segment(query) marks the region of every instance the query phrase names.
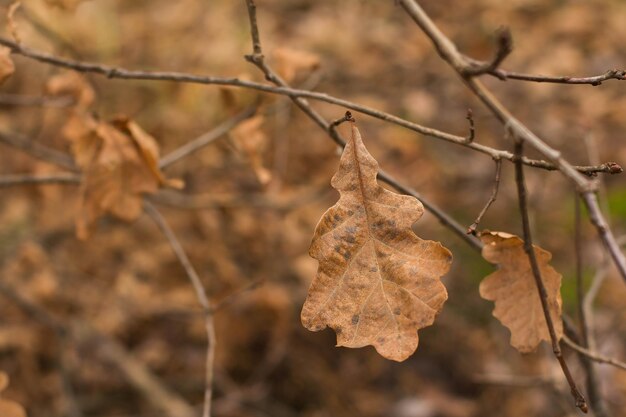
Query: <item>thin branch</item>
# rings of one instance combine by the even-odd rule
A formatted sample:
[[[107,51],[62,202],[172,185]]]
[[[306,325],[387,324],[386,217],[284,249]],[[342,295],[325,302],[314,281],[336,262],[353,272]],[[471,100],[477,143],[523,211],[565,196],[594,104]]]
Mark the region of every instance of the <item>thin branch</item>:
[[[541,277],[541,272],[537,261],[535,251],[532,242],[526,195],[526,189],[523,169],[523,165],[520,160],[516,160],[515,165],[515,173],[520,211],[522,220],[524,244],[524,248],[529,260],[539,295],[547,326],[549,331],[553,352],[559,363],[570,387],[572,395],[575,400],[575,406],[585,413],[589,412],[585,398],[579,390],[564,359],[559,345],[559,341],[550,312],[547,292]],[[515,154],[522,158],[524,141],[516,138],[515,149]]]
[[[454,232],[479,252],[482,248],[482,243],[473,236],[468,236],[462,226],[437,206],[425,199],[415,190],[407,186],[400,183],[394,178],[381,169],[378,174],[378,178],[404,194],[410,195],[421,201],[425,208],[433,214],[443,224]],[[246,0],[252,34],[254,54],[246,56],[246,59],[259,68],[264,74],[266,78],[275,84],[283,88],[287,88],[287,83],[266,64],[263,57],[256,18],[256,7],[254,7],[254,0]],[[337,121],[329,123],[317,112],[309,105],[308,101],[300,97],[289,95],[293,102],[319,126],[328,133],[331,138],[339,145],[343,148],[347,143],[336,130]],[[349,116],[346,114],[343,119]]]
[[[5,187],[23,185],[55,184],[70,185],[76,185],[80,183],[81,177],[75,174],[55,174],[41,175],[19,174],[11,175],[0,176],[0,188]]]
[[[397,0],[407,13],[430,39],[440,56],[454,68],[467,86],[500,121],[505,127],[513,133],[513,137],[526,143],[543,155],[553,164],[558,167],[559,171],[574,184],[584,200],[590,215],[591,220],[624,280],[626,283],[626,258],[620,249],[599,207],[595,192],[597,187],[596,183],[581,173],[575,167],[562,157],[561,152],[551,147],[531,131],[511,114],[509,110],[478,80],[474,77],[466,75],[463,71],[472,64],[457,49],[453,42],[443,34],[415,0]]]
[[[564,343],[574,350],[584,355],[594,361],[599,363],[611,365],[626,371],[626,363],[612,358],[607,357],[596,352],[591,351],[577,344],[569,338],[567,336],[563,336]]]
[[[478,61],[468,57],[464,56],[469,65],[464,68],[463,72],[465,76],[476,76],[484,74],[489,74],[503,81],[511,79],[514,80],[544,83],[575,84],[585,84],[597,86],[608,80],[626,80],[626,70],[622,69],[611,69],[600,75],[585,77],[563,76],[548,76],[536,74],[530,74],[504,70],[499,67],[504,60],[512,51],[513,44],[511,34],[507,27],[498,31],[497,35],[497,48],[494,58],[489,62]]]
[[[449,228],[468,243],[476,250],[482,250],[482,243],[474,237],[466,235],[464,228],[442,210],[432,203],[422,197],[418,192],[407,186],[400,183],[394,178],[380,169],[378,177],[381,181],[385,182],[404,194],[410,195],[421,201],[425,208],[438,218],[442,224]],[[308,101],[300,97],[290,96],[293,102],[319,126],[326,131],[335,142],[343,148],[347,143],[339,134],[336,129],[336,125],[327,121],[309,105]],[[264,61],[260,41],[257,46],[260,52],[252,55],[247,55],[246,59],[254,64],[264,73],[266,78],[277,85],[284,87],[288,84],[278,76]],[[258,26],[256,20],[256,8],[251,6],[255,2],[252,0],[246,0],[251,27],[252,31],[258,31]],[[260,39],[258,33],[252,35],[252,39]]]
[[[493,189],[492,193],[488,201],[481,211],[476,219],[473,224],[469,226],[466,233],[474,235],[476,234],[476,230],[483,217],[492,204],[496,201],[497,196],[500,182],[502,161],[498,159],[499,160],[495,160],[496,168]]]
[[[70,156],[63,152],[58,151],[18,134],[12,134],[0,132],[0,142],[7,144],[23,151],[41,160],[52,163],[73,172],[78,172],[78,169]]]
[[[215,330],[212,313],[212,307],[203,284],[182,246],[162,215],[147,199],[144,203],[145,211],[155,222],[170,244],[180,263],[187,275],[196,293],[196,296],[204,312],[205,325],[208,339],[205,379],[205,392],[203,413],[203,417],[211,417],[211,412],[212,390],[214,377],[213,373],[216,341]]]
[[[468,143],[467,138],[417,124],[385,112],[319,92],[291,88],[286,86],[275,86],[239,79],[235,77],[230,78],[206,76],[177,72],[167,72],[132,70],[93,63],[65,59],[22,46],[8,39],[0,37],[0,44],[9,47],[13,53],[44,63],[81,72],[100,74],[109,78],[160,81],[170,81],[211,85],[226,85],[257,90],[273,94],[285,95],[294,98],[309,98],[337,105],[405,128],[423,135],[443,140],[469,148],[494,158],[498,158],[513,161],[513,154],[507,151],[496,149],[474,142]],[[615,174],[623,172],[621,168],[616,162],[608,162],[598,166],[578,166],[572,167],[584,174],[606,173]],[[559,169],[558,165],[542,160],[535,160],[524,158],[523,163],[532,167],[549,170]],[[258,60],[255,54],[248,56],[250,60]]]
[[[162,158],[159,162],[159,167],[163,169],[185,157],[201,149],[227,133],[238,125],[243,121],[251,117],[255,114],[257,109],[256,106],[250,106],[238,114],[227,120],[208,132],[178,148]]]
[[[509,80],[507,79],[545,83],[572,84],[586,84],[594,86],[600,85],[605,81],[613,79],[616,80],[626,80],[626,70],[621,70],[615,69],[609,70],[600,75],[585,77],[561,76],[550,76],[530,74],[503,70],[501,69],[496,69],[488,73],[502,80]]]

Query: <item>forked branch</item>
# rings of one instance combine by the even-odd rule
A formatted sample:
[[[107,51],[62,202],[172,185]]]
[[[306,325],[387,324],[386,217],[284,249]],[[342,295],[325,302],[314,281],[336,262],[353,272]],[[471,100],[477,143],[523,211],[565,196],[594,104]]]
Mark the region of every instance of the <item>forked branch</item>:
[[[508,109],[494,96],[492,92],[473,76],[466,74],[466,69],[472,66],[466,57],[460,53],[452,41],[445,36],[415,0],[397,0],[407,13],[430,39],[440,56],[454,68],[467,86],[511,133],[516,140],[520,140],[529,145],[545,157],[569,180],[573,183],[585,202],[591,220],[622,277],[626,283],[626,259],[619,246],[600,209],[595,191],[597,187],[595,182],[584,175],[563,157],[560,151],[553,148],[532,132],[522,123],[514,117]],[[517,160],[517,164],[523,164],[522,160]]]

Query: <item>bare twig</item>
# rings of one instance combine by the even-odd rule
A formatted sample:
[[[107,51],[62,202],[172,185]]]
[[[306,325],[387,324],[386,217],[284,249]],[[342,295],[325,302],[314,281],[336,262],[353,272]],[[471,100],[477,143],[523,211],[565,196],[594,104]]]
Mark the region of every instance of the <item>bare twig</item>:
[[[19,174],[11,175],[0,176],[0,187],[6,187],[20,185],[56,184],[75,185],[80,184],[81,176],[74,174],[55,174],[41,175]]]
[[[489,208],[496,200],[499,188],[500,181],[501,175],[501,171],[502,161],[498,159],[495,162],[496,166],[494,182],[493,190],[489,200],[483,208],[476,219],[473,224],[468,227],[467,232],[466,233],[476,235],[476,230],[483,217]]]
[[[385,172],[380,170],[378,174],[378,178],[403,193],[414,197],[421,201],[425,208],[433,214],[443,224],[454,232],[479,252],[482,248],[482,243],[473,236],[466,235],[465,230],[462,226],[437,206],[425,199],[415,190],[407,186],[400,183],[394,178]],[[252,34],[254,55],[246,55],[246,59],[258,67],[264,73],[266,78],[277,85],[284,87],[288,84],[283,80],[265,63],[262,52],[256,17],[256,8],[250,6],[254,5],[254,0],[246,0]],[[324,118],[309,105],[308,101],[300,97],[289,95],[293,102],[319,126],[328,133],[331,138],[339,145],[343,148],[347,143],[339,134],[336,129],[336,124],[327,122]]]
[[[471,62],[459,52],[453,42],[444,35],[415,0],[397,0],[407,13],[430,39],[440,56],[454,68],[468,87],[513,135],[517,139],[525,142],[539,152],[558,168],[560,172],[574,184],[584,200],[590,215],[591,220],[624,280],[626,283],[626,259],[616,242],[615,238],[606,221],[598,205],[598,201],[595,193],[597,186],[594,181],[586,177],[567,161],[562,156],[561,152],[551,147],[531,131],[511,114],[509,110],[476,78],[465,74],[466,68],[471,67]]]
[[[595,352],[589,350],[577,344],[569,338],[567,336],[563,336],[563,340],[565,344],[566,344],[574,350],[599,363],[611,365],[623,370],[626,370],[626,363],[612,358],[607,357]]]
[[[508,151],[496,149],[474,142],[468,143],[467,138],[417,124],[385,112],[319,92],[290,88],[285,85],[273,86],[246,80],[242,80],[234,77],[229,78],[197,75],[177,72],[167,72],[132,70],[93,63],[65,59],[22,46],[8,39],[0,37],[0,44],[9,47],[13,53],[44,63],[77,71],[99,74],[109,78],[143,80],[166,81],[215,85],[227,85],[252,89],[268,93],[284,95],[294,98],[309,98],[337,105],[405,128],[424,135],[464,146],[494,158],[512,161],[514,155]],[[572,168],[586,174],[603,173],[615,174],[623,172],[621,168],[616,162],[608,162],[598,166],[576,166]],[[547,161],[524,158],[523,163],[532,167],[549,170],[558,170],[559,166]],[[251,61],[259,60],[260,55],[253,54],[248,56]]]
[[[41,160],[55,164],[70,171],[77,172],[78,170],[72,158],[68,155],[64,153],[48,147],[19,134],[11,134],[0,132],[0,142],[1,142],[19,149]]]
[[[251,106],[229,119],[225,121],[210,131],[205,133],[197,138],[183,145],[162,158],[159,162],[159,167],[163,169],[185,157],[201,149],[227,133],[243,121],[254,115],[257,109],[255,106]]]
[[[515,80],[545,83],[574,84],[585,84],[597,86],[608,80],[626,80],[626,70],[622,69],[611,69],[600,75],[585,77],[563,76],[548,76],[536,74],[530,74],[504,70],[499,68],[504,59],[511,53],[513,44],[511,34],[508,28],[502,28],[497,33],[497,47],[495,55],[491,61],[485,62],[475,60],[466,56],[463,56],[469,64],[463,71],[465,76],[476,76],[484,74],[489,74],[503,81],[511,79]]]
[[[183,248],[174,233],[158,210],[148,201],[144,201],[145,212],[153,219],[170,244],[180,263],[184,269],[196,293],[196,296],[204,312],[204,316],[208,342],[207,349],[205,384],[205,393],[203,413],[203,417],[210,417],[212,396],[214,359],[216,339],[211,304],[206,294],[206,290]]]
[[[600,85],[605,81],[613,79],[616,80],[626,80],[626,70],[620,69],[622,70],[615,69],[609,70],[603,74],[595,76],[584,77],[562,76],[550,76],[530,74],[516,72],[499,69],[494,69],[488,73],[502,80],[506,80],[511,79],[516,80],[546,83],[573,84],[586,84],[594,86]]]
[[[577,387],[563,356],[559,345],[559,341],[550,312],[547,292],[541,277],[541,273],[533,246],[526,197],[526,189],[523,169],[523,165],[519,159],[515,164],[515,170],[519,204],[523,227],[524,249],[528,257],[538,291],[547,326],[549,331],[553,352],[561,367],[569,385],[577,407],[586,414],[588,411],[588,406],[584,397]],[[523,153],[523,141],[516,138],[515,149],[515,154],[520,156],[520,160]]]

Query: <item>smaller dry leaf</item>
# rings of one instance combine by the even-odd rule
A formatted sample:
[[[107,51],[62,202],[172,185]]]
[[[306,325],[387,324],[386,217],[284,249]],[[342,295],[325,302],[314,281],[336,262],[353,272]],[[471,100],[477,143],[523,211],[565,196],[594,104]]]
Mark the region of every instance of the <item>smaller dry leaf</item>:
[[[25,410],[23,406],[16,402],[9,400],[0,397],[0,417],[26,417],[27,415]],[[9,383],[9,378],[7,374],[1,371],[0,372],[0,392],[5,390]]]
[[[489,262],[498,265],[499,270],[484,278],[479,287],[481,298],[496,302],[493,314],[499,321],[511,331],[511,345],[522,353],[534,351],[542,340],[551,341],[539,295],[529,260],[524,248],[524,241],[517,236],[502,232],[483,231],[480,238],[485,245],[481,255]],[[562,302],[560,290],[562,276],[548,264],[552,256],[551,253],[534,245],[535,252],[543,283],[547,291],[549,311],[559,340],[563,334],[561,311]]]
[[[10,56],[12,51],[8,48],[0,45],[0,86],[15,72],[15,67],[13,62]]]
[[[423,214],[423,206],[416,198],[391,192],[377,184],[378,163],[365,148],[358,130],[353,123],[351,138],[344,149],[338,170],[330,182],[340,193],[340,200],[324,214],[316,228],[309,254],[320,262],[317,273],[310,287],[301,314],[302,324],[311,331],[318,331],[330,326],[337,333],[337,345],[355,348],[371,345],[385,358],[402,362],[415,351],[418,345],[418,330],[432,324],[447,298],[447,292],[440,279],[450,268],[452,254],[438,242],[422,240],[410,228]]]
[[[162,186],[178,189],[184,188],[184,182],[179,179],[169,179],[165,177],[159,167],[159,150],[158,145],[155,139],[141,128],[137,123],[125,117],[118,117],[112,121],[112,125],[132,138],[136,145],[143,160],[159,183]]]
[[[276,63],[276,70],[287,83],[291,83],[296,79],[298,75],[307,75],[316,69],[320,66],[320,60],[318,55],[309,52],[287,48],[278,48],[273,51],[273,58]]]
[[[77,236],[82,239],[89,237],[97,219],[107,213],[126,221],[133,221],[142,213],[143,195],[154,193],[161,186],[181,186],[182,182],[166,179],[158,167],[158,146],[155,140],[141,129],[137,124],[125,118],[119,118],[110,123],[101,122],[86,114],[75,112],[63,129],[65,136],[70,142],[75,159],[83,172],[80,213],[77,219]]]
[[[95,93],[92,87],[82,75],[74,72],[65,72],[49,79],[46,84],[46,93],[54,97],[66,96],[73,97],[75,108],[79,110],[85,110],[95,102]]]
[[[263,129],[264,119],[263,115],[258,115],[242,122],[231,131],[231,136],[236,146],[246,157],[250,163],[260,184],[264,186],[268,184],[271,180],[272,176],[271,172],[264,166],[263,155],[268,145],[268,138]]]

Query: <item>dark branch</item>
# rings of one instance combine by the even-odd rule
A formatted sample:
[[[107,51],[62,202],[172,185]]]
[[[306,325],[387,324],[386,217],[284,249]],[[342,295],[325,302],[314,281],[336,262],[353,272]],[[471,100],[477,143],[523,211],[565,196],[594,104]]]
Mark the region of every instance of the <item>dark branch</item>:
[[[549,331],[553,352],[559,363],[570,387],[572,395],[575,400],[575,406],[585,413],[588,413],[588,406],[584,397],[577,387],[575,382],[561,352],[559,341],[550,312],[547,292],[543,281],[533,245],[528,212],[525,181],[521,159],[523,152],[523,142],[520,138],[515,138],[515,153],[516,157],[515,166],[515,172],[520,212],[522,220],[523,231],[524,249],[528,257],[539,295],[547,326]]]

